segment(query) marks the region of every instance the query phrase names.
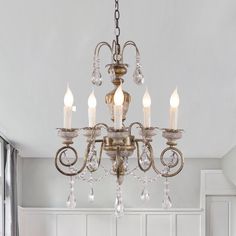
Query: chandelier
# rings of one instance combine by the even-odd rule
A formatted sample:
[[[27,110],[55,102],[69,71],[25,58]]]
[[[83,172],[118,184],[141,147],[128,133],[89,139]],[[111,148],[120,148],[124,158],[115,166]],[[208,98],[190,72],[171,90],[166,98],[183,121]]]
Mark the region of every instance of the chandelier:
[[[126,117],[131,99],[131,95],[127,92],[123,90],[124,75],[127,73],[128,65],[124,63],[124,52],[127,47],[134,47],[136,54],[136,65],[133,75],[133,79],[136,84],[140,85],[144,83],[144,77],[141,70],[140,53],[136,44],[132,41],[127,41],[121,46],[119,38],[120,34],[119,19],[120,17],[119,4],[118,0],[115,0],[115,10],[114,14],[115,24],[115,40],[110,44],[106,42],[101,42],[96,46],[94,54],[93,62],[92,83],[96,86],[102,86],[102,78],[100,70],[100,61],[99,57],[100,51],[103,47],[107,47],[111,55],[111,63],[107,65],[108,73],[115,88],[105,96],[105,100],[110,112],[112,124],[96,123],[96,104],[98,104],[93,90],[88,99],[88,111],[89,127],[79,128],[72,128],[71,124],[73,108],[73,95],[68,85],[64,100],[64,127],[58,129],[58,134],[63,140],[63,145],[57,152],[55,158],[55,165],[58,171],[64,175],[69,177],[70,190],[67,202],[67,207],[74,208],[76,205],[76,200],[74,186],[76,180],[80,180],[87,181],[90,185],[89,201],[94,202],[94,193],[93,184],[100,181],[106,176],[111,175],[116,176],[116,184],[115,215],[118,217],[123,215],[124,211],[124,206],[121,187],[124,180],[127,176],[132,176],[144,185],[141,194],[141,200],[148,200],[150,196],[147,187],[148,184],[158,180],[160,177],[164,177],[164,195],[162,204],[163,208],[170,208],[172,205],[169,193],[169,182],[168,178],[176,176],[183,168],[184,162],[182,153],[177,147],[177,140],[181,138],[183,130],[177,128],[177,121],[179,101],[179,97],[176,88],[170,99],[170,113],[169,128],[159,128],[151,125],[151,99],[147,89],[143,97],[143,123],[136,121],[128,125],[125,124]],[[162,132],[162,137],[166,138],[166,148],[161,152],[158,164],[154,157],[152,142],[154,137],[158,132]],[[87,146],[83,160],[79,161],[79,156],[77,151],[72,145],[79,132],[85,136],[87,142]],[[104,155],[108,156],[111,161],[111,167],[108,169],[103,166],[101,162]],[[131,169],[129,165],[129,157],[137,157],[137,166]],[[153,178],[147,177],[147,171],[152,171],[157,175]],[[99,170],[100,175],[95,177],[94,173]],[[134,128],[139,131],[134,135]],[[142,174],[138,175],[140,169]]]

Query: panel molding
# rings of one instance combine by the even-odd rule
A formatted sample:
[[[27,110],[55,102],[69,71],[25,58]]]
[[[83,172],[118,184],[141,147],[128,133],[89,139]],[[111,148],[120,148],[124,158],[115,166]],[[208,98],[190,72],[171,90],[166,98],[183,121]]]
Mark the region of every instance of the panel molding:
[[[100,221],[106,224],[106,227],[110,227],[111,231],[111,236],[121,236],[122,232],[126,232],[125,227],[134,225],[133,231],[138,232],[134,235],[145,236],[150,236],[154,235],[155,229],[147,229],[147,226],[153,221],[153,228],[158,227],[155,222],[161,221],[165,224],[171,227],[166,229],[163,226],[162,229],[164,234],[161,235],[176,236],[186,236],[184,235],[178,235],[178,224],[177,220],[178,216],[191,216],[193,217],[189,220],[193,219],[192,224],[200,227],[201,219],[203,215],[203,210],[198,208],[186,209],[172,209],[168,210],[158,209],[126,209],[125,214],[126,219],[124,224],[120,221],[114,217],[114,209],[108,208],[91,209],[89,208],[72,209],[56,208],[25,208],[19,207],[20,229],[20,236],[32,236],[24,233],[26,228],[30,227],[32,226],[27,225],[27,219],[31,219],[33,221],[34,216],[40,216],[39,219],[44,219],[44,217],[51,216],[52,220],[51,227],[56,229],[54,234],[43,236],[64,236],[61,232],[59,234],[59,230],[63,225],[63,221],[61,220],[59,226],[59,219],[62,219],[64,215],[66,218],[65,227],[68,227],[69,218],[71,217],[72,221],[77,217],[81,217],[85,221],[81,227],[84,227],[78,232],[83,232],[80,236],[90,236],[88,229],[90,225],[89,219],[93,218],[92,226],[99,229]],[[42,222],[34,222],[34,225],[42,225]],[[40,233],[35,232],[35,236]],[[103,217],[106,220],[101,221]],[[165,230],[170,233],[165,233],[164,230]],[[71,236],[78,235],[74,233]],[[98,236],[99,232],[96,231]],[[39,217],[35,217],[36,220]],[[129,234],[127,231],[127,235]],[[201,234],[197,235],[201,236]]]

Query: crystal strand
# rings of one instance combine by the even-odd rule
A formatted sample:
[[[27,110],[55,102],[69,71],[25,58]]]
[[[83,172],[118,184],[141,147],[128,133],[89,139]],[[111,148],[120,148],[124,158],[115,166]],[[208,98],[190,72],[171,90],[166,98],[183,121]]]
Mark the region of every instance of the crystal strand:
[[[136,56],[136,66],[135,70],[133,74],[133,78],[134,82],[138,85],[140,85],[144,83],[144,77],[141,70],[140,57],[138,56]]]
[[[116,196],[115,203],[114,208],[115,206],[115,216],[118,218],[123,216],[124,214],[124,207],[122,195],[121,187],[117,182]]]
[[[74,193],[74,184],[75,182],[73,178],[74,177],[70,177],[70,191],[66,204],[68,208],[75,208],[76,206],[76,199]]]
[[[102,77],[100,71],[100,62],[99,58],[95,56],[94,59],[93,68],[92,79],[91,79],[93,84],[97,86],[100,86],[102,83]]]
[[[167,178],[166,179],[164,183],[164,198],[162,202],[162,207],[165,209],[170,209],[172,207],[172,203],[169,195],[169,182]]]

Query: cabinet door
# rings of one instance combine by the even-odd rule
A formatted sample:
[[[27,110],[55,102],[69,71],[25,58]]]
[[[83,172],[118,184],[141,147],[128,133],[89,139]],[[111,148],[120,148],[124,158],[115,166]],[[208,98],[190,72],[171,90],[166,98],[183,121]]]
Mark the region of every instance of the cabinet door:
[[[236,197],[219,196],[215,197],[207,197],[207,211],[206,226],[207,236],[235,236],[236,234]]]
[[[93,215],[87,215],[87,236],[115,236],[115,217],[112,215],[103,215],[99,214],[95,215],[95,214]]]
[[[20,236],[56,236],[56,215],[48,214],[26,214],[22,220],[21,219],[21,224],[22,224],[20,228]]]
[[[118,217],[117,222],[117,236],[129,236],[133,235],[138,236],[142,236],[142,216],[141,214],[135,215],[136,214],[132,214],[128,215],[125,215],[119,219]]]
[[[86,216],[84,215],[58,215],[57,218],[57,236],[69,236],[67,235],[74,236],[86,236]]]
[[[191,232],[191,236],[200,236],[200,226],[201,216],[196,214],[197,215],[193,215],[186,214],[182,215],[177,215],[177,236],[189,236]]]
[[[170,215],[148,215],[147,218],[147,226],[146,224],[147,230],[147,236],[158,236],[156,235],[165,236],[172,236],[172,216]]]

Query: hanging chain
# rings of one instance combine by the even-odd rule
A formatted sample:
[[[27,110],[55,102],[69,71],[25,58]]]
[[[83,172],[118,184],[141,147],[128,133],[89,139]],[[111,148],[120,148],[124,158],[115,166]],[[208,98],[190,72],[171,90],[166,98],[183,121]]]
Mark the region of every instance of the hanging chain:
[[[119,0],[115,0],[115,10],[114,14],[115,26],[115,35],[116,39],[115,52],[114,59],[115,57],[117,61],[118,58],[117,57],[120,53],[120,47],[119,40],[120,32],[119,21],[120,17],[119,6]]]

